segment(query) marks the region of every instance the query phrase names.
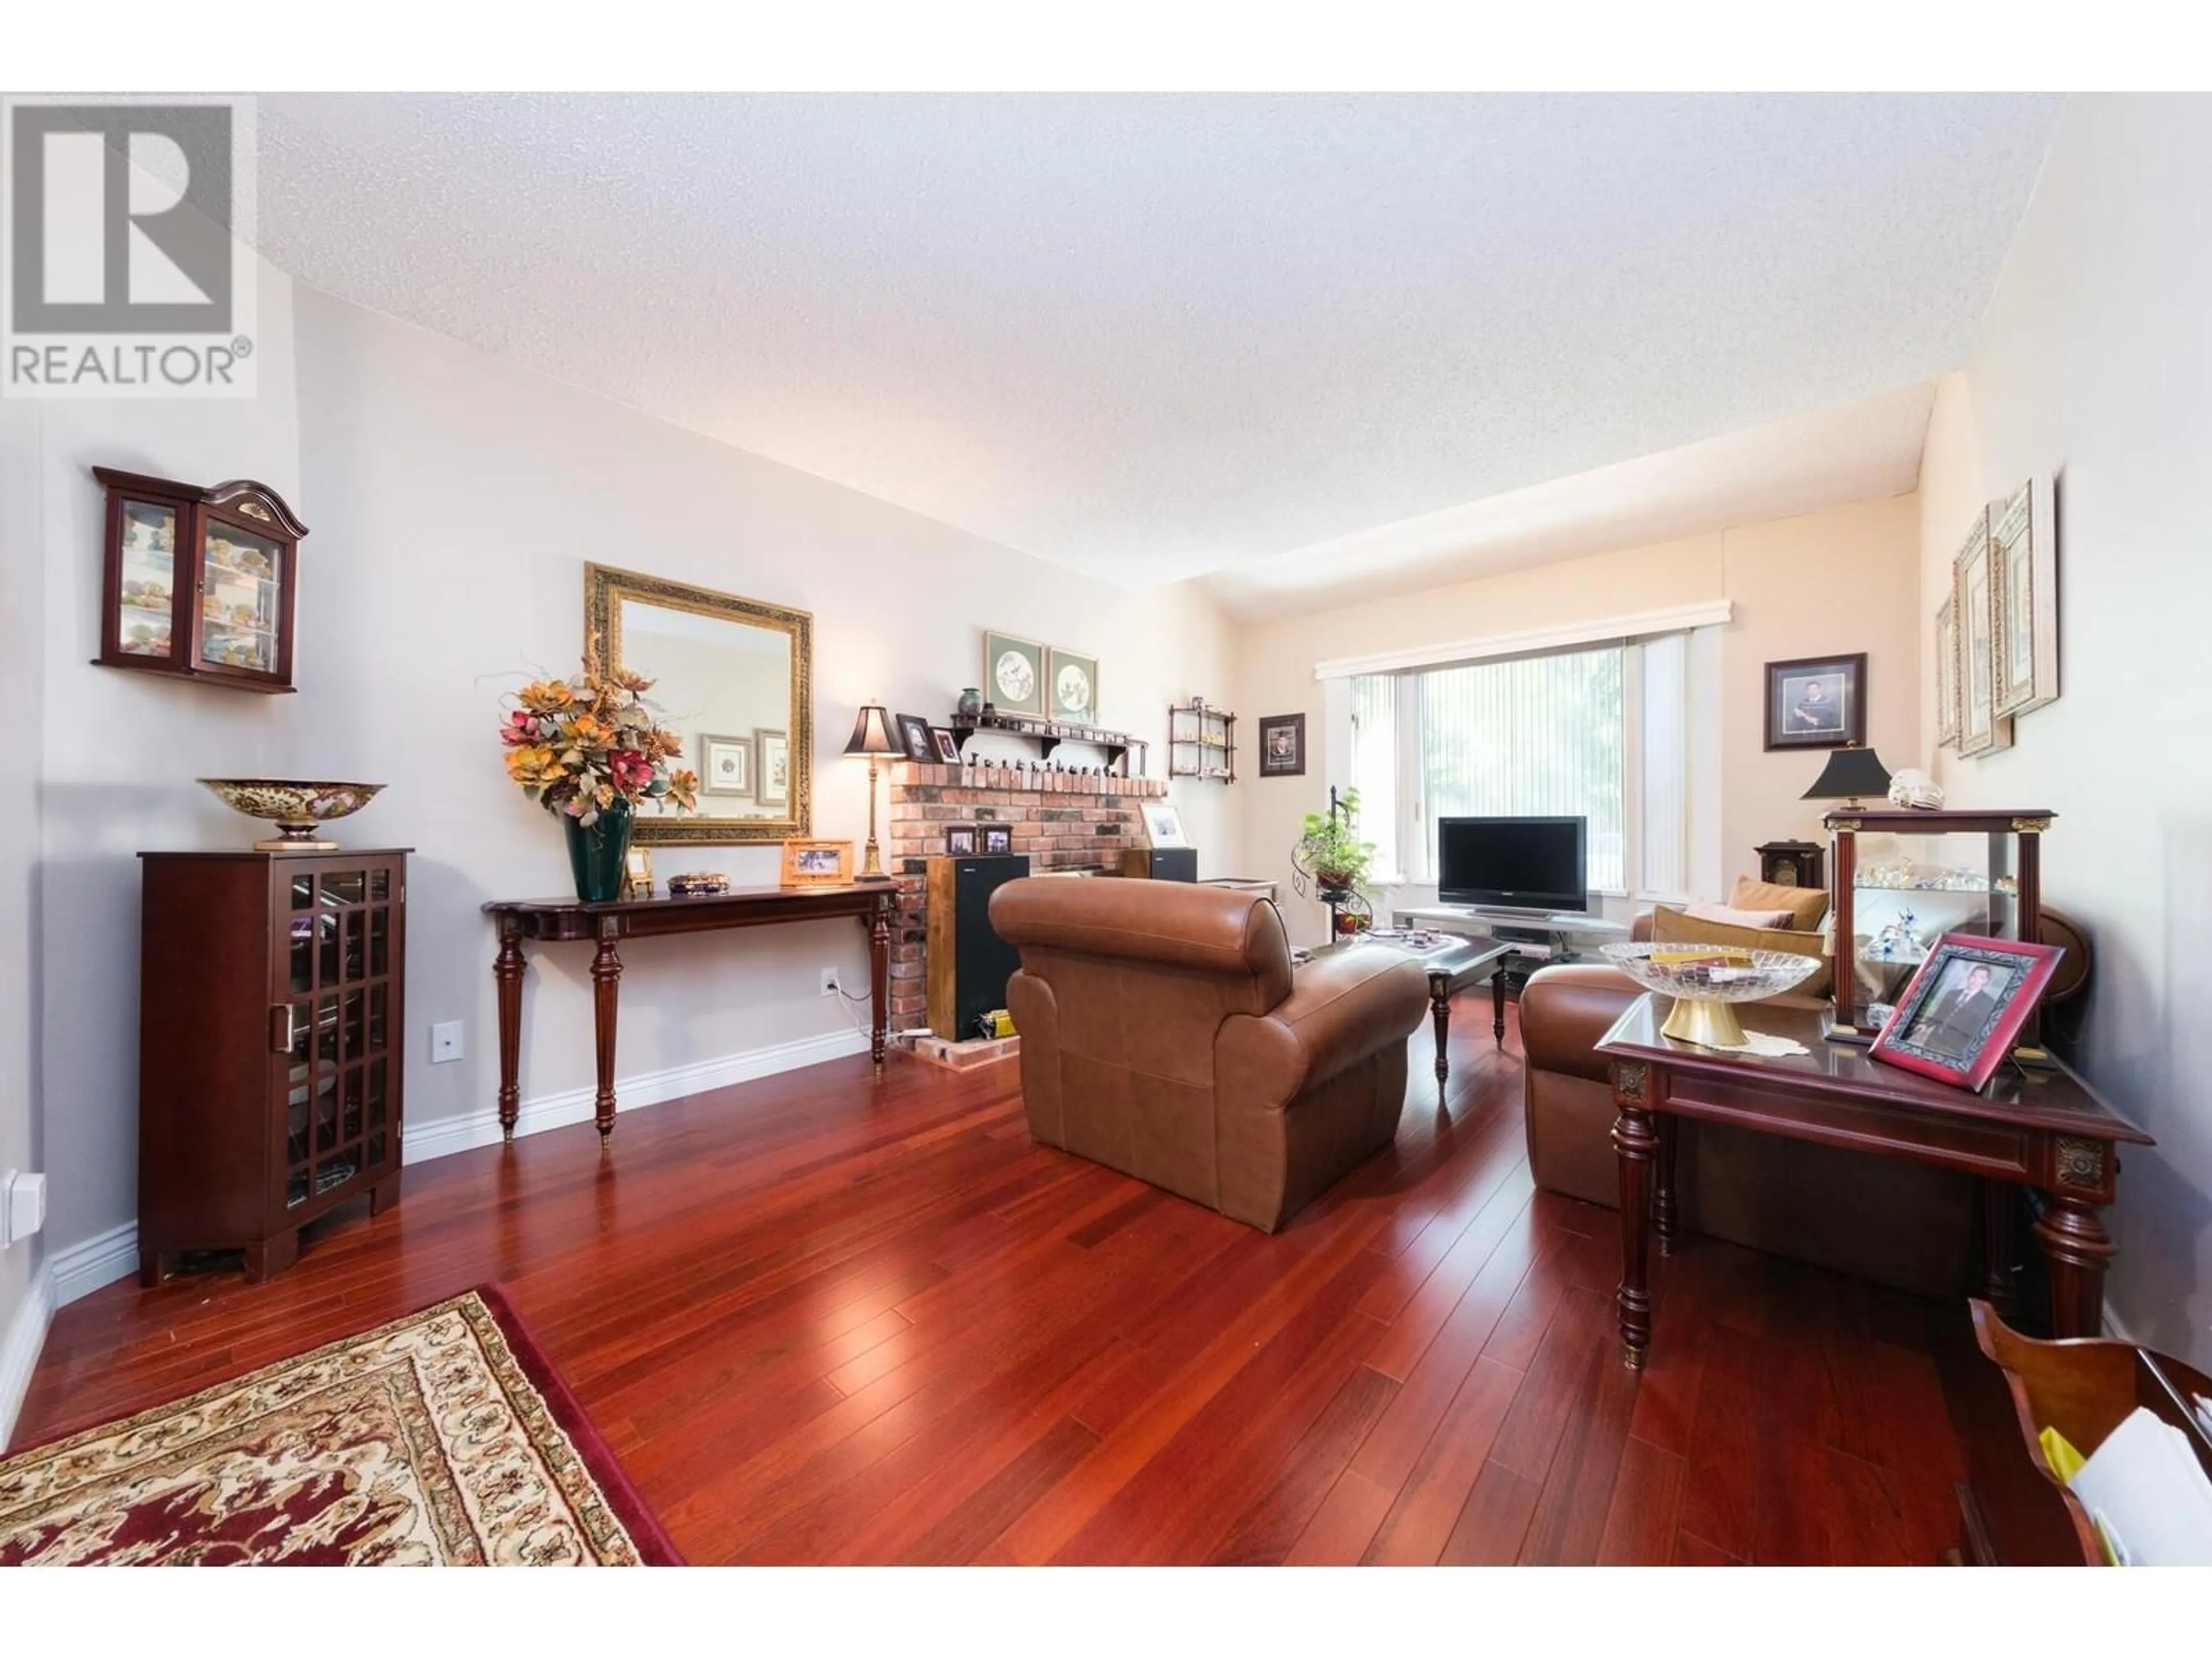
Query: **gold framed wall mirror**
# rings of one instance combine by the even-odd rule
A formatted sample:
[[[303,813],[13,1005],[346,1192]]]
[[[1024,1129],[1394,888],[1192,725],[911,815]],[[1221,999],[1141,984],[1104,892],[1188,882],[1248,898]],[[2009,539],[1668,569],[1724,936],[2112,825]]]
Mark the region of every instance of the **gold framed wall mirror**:
[[[637,812],[632,835],[640,842],[714,845],[781,842],[811,835],[811,613],[589,562],[586,568],[586,635],[588,647],[603,665],[641,674],[655,683],[647,696],[685,741],[684,764],[700,775],[699,812],[682,815],[657,803]]]

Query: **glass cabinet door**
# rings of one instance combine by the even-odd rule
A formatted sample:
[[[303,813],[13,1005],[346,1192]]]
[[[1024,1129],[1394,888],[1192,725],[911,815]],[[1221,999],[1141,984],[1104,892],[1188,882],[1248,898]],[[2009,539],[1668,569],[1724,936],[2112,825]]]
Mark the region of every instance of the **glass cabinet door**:
[[[202,570],[198,659],[204,666],[274,676],[279,669],[279,632],[285,612],[282,586],[284,573],[283,550],[276,541],[211,518],[205,522],[201,547]]]
[[[283,879],[285,949],[280,969],[292,1038],[287,1058],[283,1203],[289,1210],[338,1191],[398,1162],[396,1026],[398,875],[389,867],[320,863],[294,866]]]
[[[129,656],[167,659],[174,655],[173,635],[177,586],[174,556],[179,516],[174,506],[127,499],[121,505],[120,569],[117,595],[116,637],[118,651]]]

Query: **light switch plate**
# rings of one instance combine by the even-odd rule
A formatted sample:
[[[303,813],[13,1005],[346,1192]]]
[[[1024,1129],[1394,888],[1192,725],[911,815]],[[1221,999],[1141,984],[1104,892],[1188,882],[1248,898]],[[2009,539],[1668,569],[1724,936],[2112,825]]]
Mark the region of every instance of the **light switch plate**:
[[[458,1060],[464,1056],[464,1024],[460,1020],[434,1024],[430,1031],[430,1062],[438,1064]]]

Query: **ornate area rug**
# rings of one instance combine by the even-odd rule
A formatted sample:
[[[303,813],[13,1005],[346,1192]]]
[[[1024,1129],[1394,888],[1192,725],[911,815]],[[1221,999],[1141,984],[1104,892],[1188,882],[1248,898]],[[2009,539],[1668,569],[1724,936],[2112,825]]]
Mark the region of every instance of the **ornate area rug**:
[[[496,1289],[488,1286],[150,1411],[52,1442],[0,1462],[0,1564],[674,1565],[681,1561],[578,1405]]]

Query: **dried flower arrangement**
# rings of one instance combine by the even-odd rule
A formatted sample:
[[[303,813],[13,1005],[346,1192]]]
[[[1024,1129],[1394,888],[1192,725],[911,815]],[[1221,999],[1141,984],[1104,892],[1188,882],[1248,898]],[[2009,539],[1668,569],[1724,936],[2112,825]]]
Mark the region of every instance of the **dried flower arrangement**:
[[[509,776],[536,802],[588,828],[618,801],[631,808],[647,799],[667,799],[681,811],[696,811],[697,774],[670,765],[685,751],[681,735],[659,725],[659,711],[644,696],[654,682],[630,672],[604,674],[588,655],[578,680],[537,680],[521,688],[500,730]]]

